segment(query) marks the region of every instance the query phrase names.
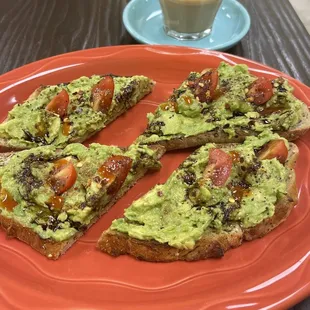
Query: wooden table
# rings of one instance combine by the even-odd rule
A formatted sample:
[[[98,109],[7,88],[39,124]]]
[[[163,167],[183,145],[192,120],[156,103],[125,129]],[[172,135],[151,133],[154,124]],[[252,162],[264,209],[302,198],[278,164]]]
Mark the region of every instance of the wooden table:
[[[128,0],[0,0],[0,74],[34,61],[51,56],[77,50],[102,46],[126,44],[136,44],[135,40],[128,34],[123,25],[121,15]],[[310,64],[310,37],[288,0],[240,0],[249,11],[252,21],[251,29],[245,38],[237,45],[227,52],[252,59],[268,65],[286,73],[310,86],[310,76],[308,72]],[[300,310],[310,309],[310,298],[309,298],[292,309]]]

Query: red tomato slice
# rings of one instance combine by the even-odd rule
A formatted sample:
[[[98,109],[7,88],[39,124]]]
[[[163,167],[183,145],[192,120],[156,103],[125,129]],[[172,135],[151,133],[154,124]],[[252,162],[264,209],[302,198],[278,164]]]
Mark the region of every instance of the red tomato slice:
[[[279,160],[282,164],[284,164],[288,156],[288,150],[286,146],[284,141],[280,139],[276,139],[278,140],[273,140],[264,145],[261,151],[259,152],[258,157],[261,160],[267,159],[271,159],[275,158]]]
[[[250,102],[254,102],[255,104],[260,105],[264,104],[269,100],[270,100],[273,94],[273,87],[271,81],[264,77],[259,77],[258,79],[249,86],[249,90],[246,96]]]
[[[109,109],[111,105],[113,97],[114,91],[114,81],[112,77],[110,76],[106,76],[102,78],[100,82],[93,87],[92,91],[93,105],[93,109],[96,111],[100,111],[104,113],[106,113]]]
[[[204,173],[204,177],[209,177],[212,181],[212,183],[216,186],[221,186],[225,185],[226,182],[230,175],[233,163],[232,157],[228,154],[222,150],[214,148],[209,151],[209,161]]]
[[[62,194],[73,186],[77,178],[77,174],[74,165],[69,161],[65,159],[60,159],[55,162],[55,168],[53,176],[51,178],[51,183],[52,187],[56,194],[56,195],[60,195]]]
[[[54,113],[59,115],[61,119],[64,119],[67,114],[67,111],[69,103],[69,96],[67,91],[65,90],[63,90],[51,100],[46,107],[46,110]]]
[[[131,168],[132,164],[132,159],[126,156],[118,155],[113,155],[106,160],[102,166],[98,169],[98,173],[101,177],[104,185],[108,186],[107,192],[112,195],[116,193],[120,189],[126,178]]]
[[[219,78],[218,77],[218,71],[215,69],[210,69],[212,70],[208,71],[201,76],[195,83],[194,88],[195,86],[195,90],[194,93],[196,97],[198,97],[200,102],[206,102],[208,103],[215,99],[216,95],[216,86],[217,88]]]

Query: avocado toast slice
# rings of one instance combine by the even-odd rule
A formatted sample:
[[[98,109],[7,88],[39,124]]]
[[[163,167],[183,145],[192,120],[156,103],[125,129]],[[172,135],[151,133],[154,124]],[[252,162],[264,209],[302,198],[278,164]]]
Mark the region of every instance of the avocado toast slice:
[[[310,113],[307,105],[293,96],[293,87],[282,77],[271,80],[250,74],[246,65],[238,65],[232,66],[223,62],[215,69],[207,69],[200,73],[192,72],[179,88],[175,90],[167,101],[159,105],[154,114],[148,114],[148,126],[144,133],[138,138],[139,142],[149,144],[161,144],[168,150],[185,148],[202,145],[208,142],[217,143],[240,143],[248,136],[257,135],[264,130],[269,129],[292,141],[303,135],[310,127]]]
[[[142,260],[162,262],[181,260],[191,261],[223,256],[225,251],[240,246],[244,240],[250,240],[262,237],[276,227],[286,219],[298,199],[295,178],[294,168],[298,153],[298,147],[268,130],[255,137],[248,137],[243,144],[220,145],[206,144],[189,156],[169,178],[166,183],[156,186],[125,210],[124,217],[113,221],[111,227],[100,236],[97,246],[100,250],[114,256],[128,254]]]
[[[0,145],[3,150],[16,150],[27,149],[39,146],[48,145],[54,145],[59,147],[63,147],[70,143],[78,142],[82,142],[94,134],[102,129],[108,124],[135,105],[141,99],[152,91],[154,84],[152,80],[144,76],[137,76],[125,77],[110,75],[101,76],[99,75],[94,75],[90,77],[83,76],[68,83],[46,86],[41,86],[22,104],[15,105],[9,113],[7,118],[0,126]]]
[[[164,152],[163,147],[158,146],[152,147],[132,145],[126,149],[108,145],[92,144],[88,148],[80,144],[76,143],[68,145],[65,149],[58,149],[54,146],[39,147],[14,153],[3,153],[0,157],[1,161],[0,172],[1,185],[0,192],[0,225],[6,232],[8,236],[17,238],[26,243],[50,259],[56,259],[61,255],[94,223],[140,178],[149,170],[158,170],[161,166],[158,160]]]

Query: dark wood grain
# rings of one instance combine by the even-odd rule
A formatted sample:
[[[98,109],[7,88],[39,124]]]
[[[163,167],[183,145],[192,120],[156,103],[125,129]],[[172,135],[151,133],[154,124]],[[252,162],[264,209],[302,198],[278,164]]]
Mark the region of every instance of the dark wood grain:
[[[122,23],[122,11],[129,0],[0,0],[0,74],[33,61],[59,54],[82,49],[111,45],[128,44],[136,44],[135,40],[128,34]],[[228,52],[261,62],[286,73],[298,79],[304,83],[310,86],[310,76],[308,72],[310,64],[310,37],[288,0],[240,0],[249,11],[252,21],[251,29],[245,38],[237,45]],[[292,308],[296,310],[310,309],[310,298]]]
[[[0,45],[1,49],[0,60],[0,74],[30,62],[51,56],[72,51],[100,46],[124,44],[131,44],[135,42],[126,31],[122,24],[121,17],[122,11],[128,1],[124,0],[17,0],[9,1],[5,0],[0,0]]]
[[[249,0],[240,0],[248,10],[251,17],[251,27],[249,32],[245,38],[235,47],[228,52],[249,58],[268,65],[288,74],[298,79],[310,87],[310,77],[308,70],[310,63],[310,36],[291,5],[288,0],[261,0],[257,1]]]
[[[10,0],[0,0],[0,45],[1,49],[0,66],[0,74],[30,62],[65,52],[101,46],[124,44],[136,44],[135,40],[128,34],[123,25],[121,17],[123,9],[129,0]],[[252,19],[252,26],[246,37],[236,46],[228,52],[264,63],[282,71],[300,80],[310,86],[310,77],[306,69],[310,64],[310,37],[288,0],[239,0],[247,7]]]

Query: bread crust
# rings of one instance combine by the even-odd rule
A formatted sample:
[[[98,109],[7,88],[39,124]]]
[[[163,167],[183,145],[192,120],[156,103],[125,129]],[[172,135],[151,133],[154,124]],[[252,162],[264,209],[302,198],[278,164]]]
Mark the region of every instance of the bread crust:
[[[208,230],[201,239],[197,241],[193,249],[189,250],[185,249],[179,249],[172,247],[167,244],[162,244],[156,241],[150,241],[140,240],[130,237],[126,234],[117,232],[110,229],[103,233],[97,243],[97,248],[101,251],[109,254],[113,256],[128,254],[138,259],[156,262],[166,262],[182,260],[189,261],[193,261],[211,258],[217,258],[222,257],[227,250],[238,247],[245,241],[249,241],[264,236],[283,222],[289,215],[293,207],[298,202],[298,194],[296,184],[294,169],[298,155],[298,147],[290,142],[289,156],[285,166],[290,169],[290,177],[287,184],[287,194],[280,198],[275,207],[275,212],[273,216],[264,220],[252,228],[244,228],[240,225],[236,223],[231,227],[231,231],[223,231],[219,232],[212,230]]]
[[[16,238],[22,241],[31,246],[31,247],[50,259],[56,260],[70,248],[75,242],[78,239],[104,214],[109,211],[111,207],[115,204],[117,200],[121,198],[140,178],[144,176],[147,171],[147,169],[143,167],[139,167],[136,172],[133,182],[126,187],[122,187],[115,197],[103,208],[100,211],[92,220],[85,230],[77,232],[74,236],[67,240],[61,242],[50,239],[43,239],[35,232],[31,229],[14,220],[15,219],[8,218],[0,214],[0,227],[6,232],[8,237]],[[158,160],[165,152],[165,149],[160,146],[151,147],[156,151]],[[7,157],[11,156],[13,153],[8,154],[1,154],[0,157],[5,161]],[[97,204],[100,205],[101,201]]]
[[[168,262],[180,260],[193,261],[215,257],[214,258],[222,257],[227,250],[237,247],[242,243],[242,231],[240,227],[236,226],[233,231],[217,233],[214,231],[209,231],[209,234],[203,237],[198,241],[196,243],[194,249],[180,249],[172,247],[166,244],[162,244],[156,241],[145,241],[129,237],[128,235],[111,230],[105,231],[101,236],[96,247],[100,250],[113,256],[128,254],[138,259],[155,262]]]

